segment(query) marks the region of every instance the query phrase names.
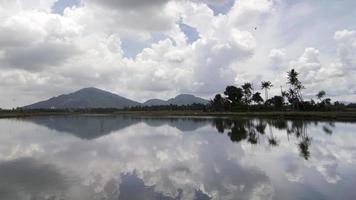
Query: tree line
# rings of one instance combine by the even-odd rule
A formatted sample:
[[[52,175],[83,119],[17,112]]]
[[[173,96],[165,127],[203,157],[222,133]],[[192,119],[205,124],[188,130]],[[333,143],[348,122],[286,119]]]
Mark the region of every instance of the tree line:
[[[317,111],[340,110],[346,108],[345,104],[338,102],[332,103],[331,99],[326,97],[326,91],[319,91],[315,96],[316,100],[312,99],[308,101],[304,100],[302,92],[305,88],[301,81],[299,79],[299,73],[294,69],[287,72],[287,84],[289,88],[286,90],[281,90],[281,94],[269,98],[268,92],[273,86],[272,82],[268,81],[262,81],[259,88],[265,93],[263,99],[260,92],[255,90],[252,83],[248,82],[238,87],[231,85],[227,86],[223,94],[216,94],[214,98],[209,103],[207,107],[209,111],[221,112],[228,111],[261,111],[268,110],[285,111],[289,110],[304,111]]]

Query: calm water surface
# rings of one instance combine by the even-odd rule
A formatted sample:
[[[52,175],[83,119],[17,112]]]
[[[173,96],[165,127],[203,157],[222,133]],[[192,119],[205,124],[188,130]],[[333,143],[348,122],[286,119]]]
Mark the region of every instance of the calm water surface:
[[[154,118],[81,116],[83,117],[39,117],[23,119],[0,119],[0,200],[95,200],[113,199],[118,200],[205,200],[214,199],[219,200],[254,199],[340,199],[351,200],[356,198],[356,124],[336,122],[287,121],[282,120],[242,119],[237,120],[204,118]]]

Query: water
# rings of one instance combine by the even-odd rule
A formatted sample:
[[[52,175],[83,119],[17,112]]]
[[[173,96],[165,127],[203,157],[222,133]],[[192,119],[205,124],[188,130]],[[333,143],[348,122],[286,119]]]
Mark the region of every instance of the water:
[[[37,117],[22,119],[0,119],[0,200],[55,200],[59,199],[70,200],[114,199],[118,200],[166,200],[251,199],[356,199],[356,136],[356,124],[336,122],[321,122],[250,119],[176,118],[168,118],[84,116],[80,117]]]

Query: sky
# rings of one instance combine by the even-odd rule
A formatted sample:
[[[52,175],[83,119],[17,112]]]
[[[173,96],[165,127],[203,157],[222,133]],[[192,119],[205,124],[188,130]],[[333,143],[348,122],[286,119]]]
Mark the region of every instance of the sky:
[[[153,98],[167,99],[181,93],[188,93],[207,98],[212,98],[214,94],[223,92],[227,85],[239,85],[245,82],[252,82],[256,91],[260,90],[260,82],[270,80],[274,86],[269,95],[279,95],[281,88],[286,89],[286,72],[294,67],[300,74],[300,78],[306,88],[302,94],[307,98],[314,98],[318,91],[325,90],[328,96],[335,100],[356,101],[356,28],[356,1],[352,0],[168,0],[20,0],[14,1],[0,0],[0,108],[10,108],[25,105],[86,87],[97,87],[141,102]]]

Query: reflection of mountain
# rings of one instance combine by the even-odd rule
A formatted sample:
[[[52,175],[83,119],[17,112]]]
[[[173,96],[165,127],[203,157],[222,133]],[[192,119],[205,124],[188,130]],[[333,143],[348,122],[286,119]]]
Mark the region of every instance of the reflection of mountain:
[[[134,117],[130,117],[102,116],[53,116],[51,117],[36,117],[26,118],[25,120],[29,121],[56,131],[64,132],[72,134],[80,138],[85,139],[94,139],[111,133],[125,128],[138,123],[143,122],[150,126],[159,126],[168,125],[176,128],[182,131],[193,131],[210,123],[207,119],[200,119],[178,118],[156,118]]]
[[[210,120],[206,118],[181,118],[171,117],[168,117],[164,118],[139,118],[149,126],[157,127],[165,125],[170,125],[168,126],[174,127],[184,132],[189,131],[194,131],[199,128],[207,125],[211,124],[211,120]]]
[[[139,121],[130,118],[120,117],[110,117],[104,116],[106,117],[90,116],[56,116],[54,117],[37,117],[27,118],[26,120],[33,122],[39,125],[45,126],[53,130],[69,133],[83,139],[94,139],[110,133],[118,130],[123,129],[136,123]]]

